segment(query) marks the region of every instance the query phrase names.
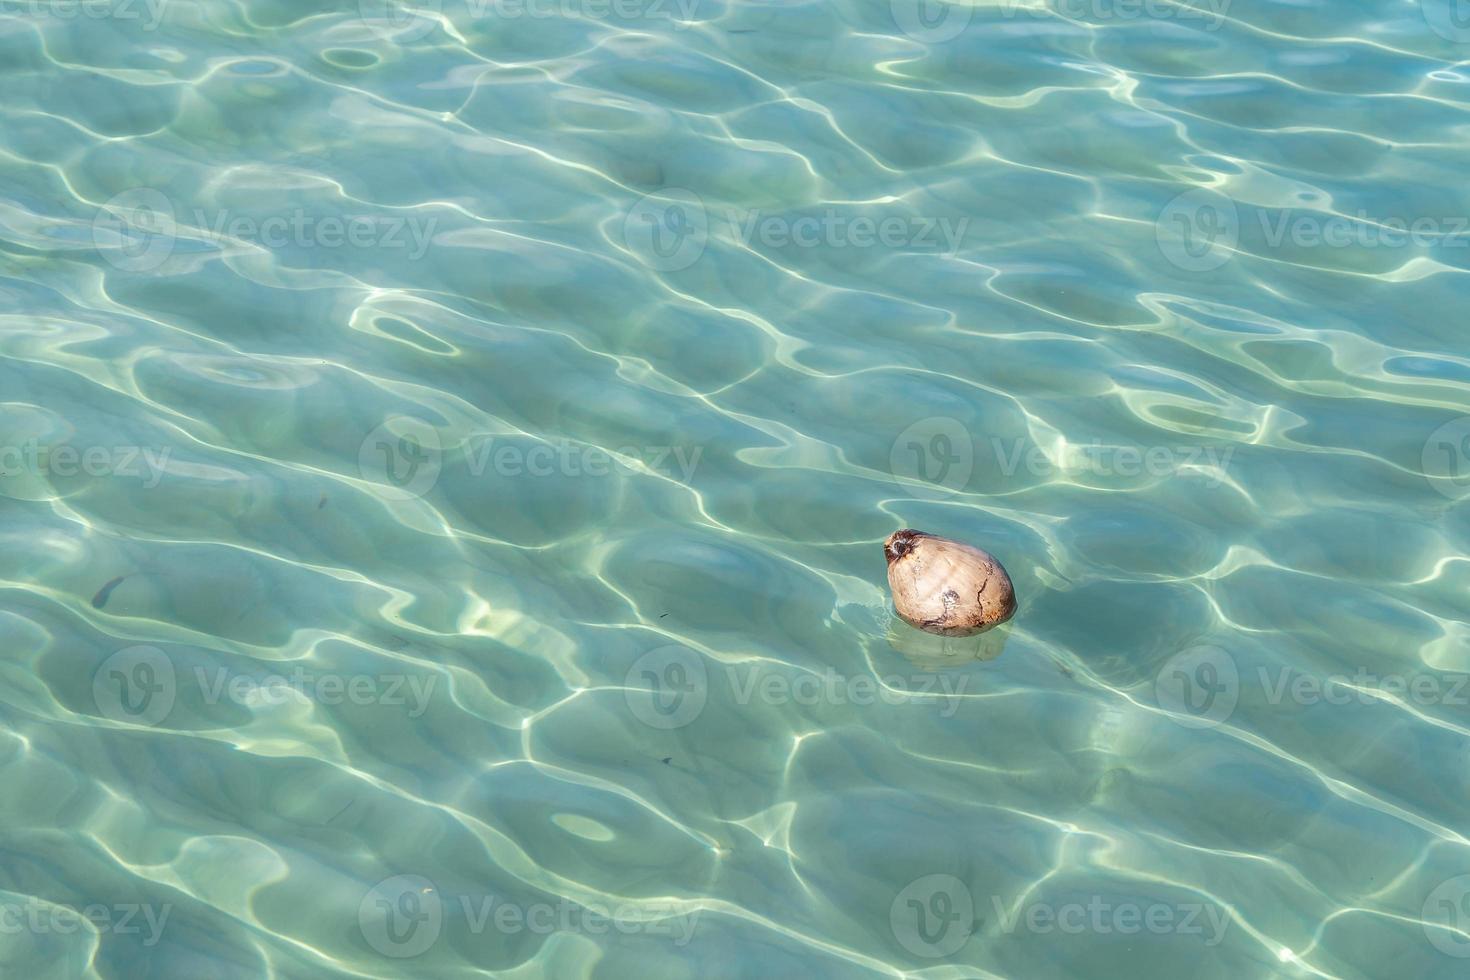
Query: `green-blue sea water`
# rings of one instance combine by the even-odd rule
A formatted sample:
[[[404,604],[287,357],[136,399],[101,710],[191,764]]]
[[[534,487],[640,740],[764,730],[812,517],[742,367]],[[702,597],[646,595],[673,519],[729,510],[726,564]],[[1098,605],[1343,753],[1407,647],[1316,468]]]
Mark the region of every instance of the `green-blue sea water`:
[[[1063,0],[748,2],[721,0],[0,0],[0,976],[36,978],[1180,978],[1460,978],[1470,972],[1470,348],[1470,18],[1451,0]],[[1020,602],[1012,621],[979,637],[940,638],[895,617],[881,542],[904,526],[982,546],[1006,564]]]

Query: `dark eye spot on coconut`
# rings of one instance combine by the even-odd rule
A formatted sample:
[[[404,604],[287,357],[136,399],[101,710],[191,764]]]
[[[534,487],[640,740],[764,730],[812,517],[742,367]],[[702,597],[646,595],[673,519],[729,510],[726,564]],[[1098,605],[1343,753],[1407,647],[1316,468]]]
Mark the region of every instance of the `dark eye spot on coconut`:
[[[92,607],[96,609],[102,609],[108,601],[112,593],[128,576],[124,575],[115,578],[108,582],[96,593],[91,602]]]

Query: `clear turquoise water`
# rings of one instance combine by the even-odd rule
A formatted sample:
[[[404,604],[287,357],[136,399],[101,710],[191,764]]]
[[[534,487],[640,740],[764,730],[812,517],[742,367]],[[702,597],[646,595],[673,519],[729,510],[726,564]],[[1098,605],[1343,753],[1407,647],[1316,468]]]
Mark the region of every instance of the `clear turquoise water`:
[[[0,9],[0,974],[20,977],[1461,977],[1470,966],[1470,602],[1470,357],[1466,348],[1470,24],[1447,2],[988,3],[970,8],[858,2],[509,5],[450,0],[412,10],[346,2],[13,2]],[[891,617],[880,543],[905,525],[981,544],[1006,562],[1021,600],[1013,623],[970,641],[927,637]]]

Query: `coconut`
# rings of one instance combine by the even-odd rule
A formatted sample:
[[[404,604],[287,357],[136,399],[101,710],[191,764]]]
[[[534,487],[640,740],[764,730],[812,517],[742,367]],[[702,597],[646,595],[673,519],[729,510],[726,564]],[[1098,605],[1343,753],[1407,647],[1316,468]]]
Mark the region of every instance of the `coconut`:
[[[913,627],[942,636],[968,636],[983,632],[1009,620],[1017,610],[1011,578],[997,559],[982,549],[912,529],[902,529],[889,536],[885,543],[889,583],[898,615]]]

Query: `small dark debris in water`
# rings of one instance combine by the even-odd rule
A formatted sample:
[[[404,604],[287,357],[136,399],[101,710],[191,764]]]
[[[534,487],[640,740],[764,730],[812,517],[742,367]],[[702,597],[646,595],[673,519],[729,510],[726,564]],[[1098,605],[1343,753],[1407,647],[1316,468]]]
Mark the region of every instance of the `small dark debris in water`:
[[[670,614],[666,613],[665,613],[660,615],[659,619],[665,618]]]
[[[325,494],[322,494],[318,503],[317,508],[318,510],[322,509],[326,506],[328,498]]]
[[[115,578],[108,582],[99,590],[93,598],[91,603],[94,609],[102,609],[108,601],[112,593],[128,576],[124,575]]]
[[[1073,671],[1065,665],[1059,661],[1056,661],[1056,665],[1059,673],[1068,678],[1072,678],[1074,675]]]
[[[396,651],[407,647],[410,643],[400,637],[389,634],[385,640],[383,645],[388,649]]]
[[[665,764],[671,764],[671,757],[664,757],[661,761]]]
[[[330,819],[325,824],[329,825],[339,818],[349,809],[355,804],[356,800],[351,800]]]

